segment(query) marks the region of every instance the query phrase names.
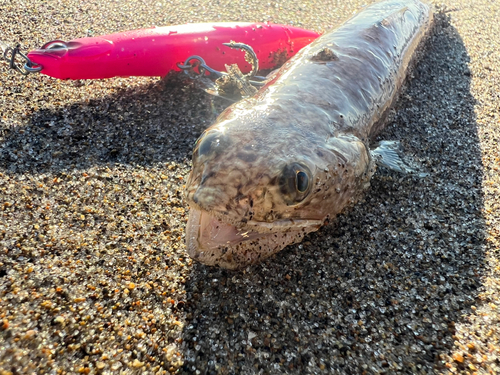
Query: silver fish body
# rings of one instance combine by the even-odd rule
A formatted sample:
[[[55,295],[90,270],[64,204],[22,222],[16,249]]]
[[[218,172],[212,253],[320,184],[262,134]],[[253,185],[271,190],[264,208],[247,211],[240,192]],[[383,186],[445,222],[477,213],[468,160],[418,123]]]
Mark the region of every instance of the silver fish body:
[[[245,99],[227,108],[199,138],[193,151],[193,168],[187,184],[186,196],[191,208],[186,234],[187,249],[190,256],[203,263],[231,269],[240,268],[266,258],[290,244],[301,241],[305,234],[318,229],[328,218],[336,215],[355,202],[367,188],[376,167],[368,143],[383,128],[385,116],[400,90],[416,51],[430,29],[432,18],[431,6],[417,0],[398,1],[388,0],[369,6],[336,29],[325,34],[303,49],[280,69],[254,97]]]

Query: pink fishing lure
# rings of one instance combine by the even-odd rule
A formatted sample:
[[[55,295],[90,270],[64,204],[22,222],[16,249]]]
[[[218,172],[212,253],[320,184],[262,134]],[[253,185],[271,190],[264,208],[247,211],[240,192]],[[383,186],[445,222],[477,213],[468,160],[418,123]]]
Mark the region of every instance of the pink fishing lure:
[[[68,42],[56,41],[48,43],[41,48],[29,52],[28,57],[36,66],[40,66],[42,74],[61,79],[98,79],[119,76],[166,76],[171,70],[178,71],[177,63],[182,63],[192,55],[198,55],[204,58],[207,65],[216,70],[225,70],[225,64],[237,64],[243,73],[251,71],[251,65],[243,58],[245,54],[222,44],[233,41],[250,45],[256,53],[261,69],[271,69],[292,56],[319,36],[316,32],[278,24],[246,23],[203,23],[175,26],[159,27],[130,31],[95,37],[80,38]]]

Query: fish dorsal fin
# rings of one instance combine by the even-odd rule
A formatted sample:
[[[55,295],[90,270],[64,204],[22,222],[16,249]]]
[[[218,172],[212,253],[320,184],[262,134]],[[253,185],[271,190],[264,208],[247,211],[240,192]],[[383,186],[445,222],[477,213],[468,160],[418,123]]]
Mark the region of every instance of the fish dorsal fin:
[[[408,6],[406,6],[394,12],[379,22],[383,26],[389,26],[395,22],[399,20],[399,21],[403,19],[403,16],[405,12],[409,10]]]

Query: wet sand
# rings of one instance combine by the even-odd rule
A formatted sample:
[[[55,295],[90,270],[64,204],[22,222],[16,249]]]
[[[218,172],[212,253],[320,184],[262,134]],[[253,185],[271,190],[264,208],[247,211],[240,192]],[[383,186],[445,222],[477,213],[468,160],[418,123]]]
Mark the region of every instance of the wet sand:
[[[185,252],[183,235],[189,209],[181,195],[190,167],[192,144],[228,104],[188,85],[151,78],[120,78],[82,82],[60,81],[41,75],[21,76],[0,65],[0,366],[1,374],[148,373],[212,374],[377,374],[500,373],[499,289],[500,213],[500,4],[485,0],[449,0],[426,50],[380,139],[400,140],[406,152],[430,174],[427,178],[407,177],[380,168],[364,200],[329,225],[263,263],[235,273],[193,263]],[[21,43],[25,52],[55,38],[65,40],[151,26],[192,22],[269,21],[325,31],[370,1],[239,2],[93,1],[16,2],[0,0],[1,41]]]

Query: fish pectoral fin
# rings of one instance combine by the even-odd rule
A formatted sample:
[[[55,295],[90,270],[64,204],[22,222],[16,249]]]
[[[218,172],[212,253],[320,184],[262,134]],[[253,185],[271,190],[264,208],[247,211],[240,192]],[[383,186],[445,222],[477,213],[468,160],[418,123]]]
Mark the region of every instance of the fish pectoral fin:
[[[372,157],[377,165],[377,166],[381,166],[400,173],[417,175],[420,177],[425,177],[429,174],[425,173],[422,173],[417,170],[409,165],[404,161],[402,157],[403,153],[401,149],[400,141],[381,141],[376,148],[370,151]],[[415,162],[411,163],[415,165]]]

